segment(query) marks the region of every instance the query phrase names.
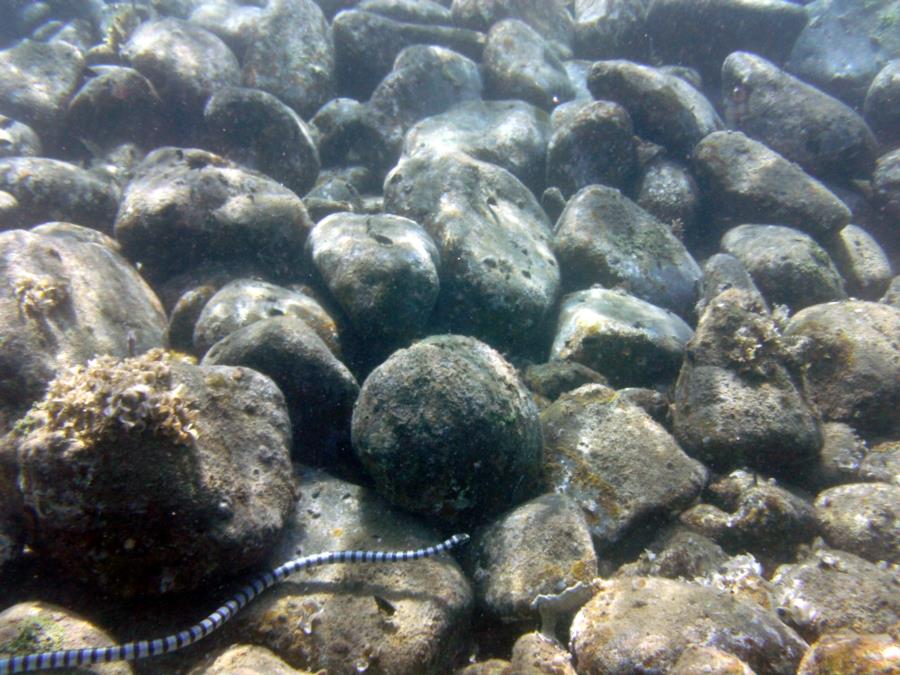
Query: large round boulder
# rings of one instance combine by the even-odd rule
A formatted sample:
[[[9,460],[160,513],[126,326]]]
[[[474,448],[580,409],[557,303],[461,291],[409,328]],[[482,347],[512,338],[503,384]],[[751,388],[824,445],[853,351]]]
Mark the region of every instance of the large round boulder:
[[[438,516],[450,522],[479,520],[509,508],[529,496],[540,473],[542,457],[542,436],[537,407],[513,368],[497,352],[474,338],[451,335],[430,337],[396,353],[371,373],[364,383],[353,414],[351,443],[382,495],[395,504],[412,511]]]

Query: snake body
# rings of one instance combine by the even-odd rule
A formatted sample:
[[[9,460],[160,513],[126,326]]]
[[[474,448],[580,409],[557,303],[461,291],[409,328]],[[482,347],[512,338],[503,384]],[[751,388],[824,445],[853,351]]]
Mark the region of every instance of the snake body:
[[[197,642],[212,633],[233,617],[263,591],[298,571],[324,565],[343,563],[387,563],[408,561],[434,557],[466,542],[470,537],[466,534],[457,534],[436,545],[407,551],[378,551],[352,550],[321,553],[290,560],[274,569],[259,574],[233,595],[219,608],[197,623],[182,631],[162,638],[129,642],[124,644],[99,648],[70,649],[0,658],[0,675],[127,660],[133,660],[170,653]]]

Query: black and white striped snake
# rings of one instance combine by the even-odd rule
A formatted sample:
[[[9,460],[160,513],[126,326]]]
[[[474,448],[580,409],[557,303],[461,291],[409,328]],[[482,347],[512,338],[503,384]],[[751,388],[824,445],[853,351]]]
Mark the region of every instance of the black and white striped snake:
[[[0,658],[0,675],[126,660],[134,660],[173,652],[201,640],[219,628],[263,591],[298,571],[322,565],[342,563],[386,563],[416,560],[436,556],[468,541],[468,534],[456,534],[436,545],[413,550],[391,552],[375,551],[339,551],[316,554],[291,560],[272,570],[262,573],[254,578],[213,613],[185,630],[160,639],[136,641],[110,647],[96,648],[72,649]]]

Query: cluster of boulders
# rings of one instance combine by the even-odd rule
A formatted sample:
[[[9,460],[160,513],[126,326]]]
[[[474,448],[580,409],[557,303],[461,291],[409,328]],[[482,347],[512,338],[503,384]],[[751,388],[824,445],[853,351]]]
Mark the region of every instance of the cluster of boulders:
[[[266,593],[207,642],[158,660],[147,672],[609,673],[771,673],[886,672],[900,668],[900,279],[892,275],[900,254],[900,13],[892,0],[747,1],[639,0],[45,0],[27,3],[0,0],[0,434],[0,656],[163,636],[185,628],[250,571],[323,550],[412,550],[467,531],[473,539],[453,555],[378,567],[333,565],[302,573]]]

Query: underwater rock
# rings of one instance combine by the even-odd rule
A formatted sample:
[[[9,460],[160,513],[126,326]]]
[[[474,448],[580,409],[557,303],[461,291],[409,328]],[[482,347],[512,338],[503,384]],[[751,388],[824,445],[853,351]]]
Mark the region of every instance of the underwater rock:
[[[71,133],[83,140],[103,148],[130,142],[143,146],[152,146],[155,139],[163,135],[164,118],[162,113],[164,105],[151,82],[134,68],[108,65],[95,65],[88,70],[95,75],[85,82],[70,101],[66,115],[66,122]]]
[[[294,669],[281,659],[272,651],[264,647],[253,645],[240,644],[226,649],[207,658],[204,662],[188,671],[187,675],[315,675],[310,671]]]
[[[639,60],[648,60],[650,53],[646,23],[647,5],[629,0],[579,0],[574,6],[576,52],[578,56],[593,61],[618,57]]]
[[[452,17],[455,24],[470,29],[487,33],[495,25],[505,19],[516,19],[526,24],[544,39],[554,43],[553,48],[558,51],[567,51],[571,49],[574,37],[572,17],[562,4],[540,0],[454,0],[451,7]]]
[[[421,224],[433,238],[441,254],[441,289],[435,309],[434,323],[443,330],[477,336],[500,348],[533,344],[540,336],[540,330],[557,297],[559,285],[559,269],[551,248],[550,223],[532,193],[513,175],[501,168],[457,152],[442,154],[420,152],[401,161],[385,180],[384,210],[410,218]]]
[[[37,157],[42,155],[42,145],[40,139],[33,129],[27,125],[4,115],[0,114],[0,158],[13,157]],[[8,217],[4,215],[0,217],[0,222],[9,223]]]
[[[782,63],[788,55],[792,46],[807,22],[807,12],[803,6],[788,1],[706,0],[654,0],[647,10],[645,30],[653,47],[654,58],[663,63],[678,63],[698,69],[704,81],[714,87],[718,81],[723,60],[733,51],[745,51],[757,54],[776,63]]]
[[[211,96],[206,105],[203,114],[209,137],[218,152],[245,167],[261,171],[302,197],[314,186],[320,167],[319,156],[309,127],[293,110],[269,93],[255,89],[228,87],[219,90]]]
[[[25,39],[0,52],[0,113],[27,124],[35,129],[46,146],[53,146],[58,141],[68,101],[80,83],[84,67],[84,59],[80,50],[65,42],[42,42]]]
[[[853,672],[879,674],[896,672],[900,667],[900,640],[896,635],[880,634],[858,634],[846,631],[835,633],[827,633],[810,647],[798,666],[798,675],[825,675],[838,672]]]
[[[17,470],[15,458],[12,453],[4,449],[0,443],[0,586],[5,585],[4,575],[7,563],[18,560],[22,553],[24,541],[24,532],[22,520],[22,512],[21,494],[16,484]],[[3,654],[2,644],[0,646],[0,654]]]
[[[655,538],[646,545],[640,555],[634,560],[619,567],[616,571],[616,576],[626,577],[639,576],[648,576],[690,580],[699,577],[704,577],[716,573],[729,559],[728,554],[713,540],[675,521],[671,524],[661,529]]]
[[[900,486],[900,440],[896,441],[886,441],[873,446],[861,463],[859,473],[860,478],[864,480],[889,483]]]
[[[35,405],[3,441],[18,454],[18,479],[28,520],[26,527],[28,544],[37,555],[55,563],[61,573],[120,597],[191,590],[212,579],[235,574],[261,562],[274,544],[292,506],[293,484],[290,463],[290,428],[282,394],[269,378],[245,368],[195,366],[158,349],[123,361],[106,355],[62,371],[48,386],[46,397]]]
[[[841,181],[867,177],[874,168],[877,141],[861,116],[845,104],[781,70],[772,63],[754,54],[735,51],[725,59],[722,68],[722,90],[727,93],[725,100],[726,117],[732,126],[786,158],[797,163],[814,176],[840,176]]]
[[[866,94],[864,105],[864,112],[866,120],[884,147],[896,147],[900,142],[900,58],[895,58],[888,62],[873,80]]]
[[[174,114],[190,119],[198,118],[209,96],[222,87],[239,85],[240,81],[239,63],[227,45],[215,35],[197,25],[175,18],[166,18],[141,23],[120,51],[129,64],[150,80],[166,107]]]
[[[576,290],[599,284],[606,288],[623,286],[631,295],[685,317],[690,316],[696,297],[697,288],[702,272],[690,253],[668,228],[616,189],[600,185],[592,185],[584,188],[571,198],[557,221],[553,245],[561,270],[564,288]]]
[[[791,73],[855,107],[862,105],[868,87],[880,69],[900,52],[900,26],[896,3],[891,0],[817,0],[807,5],[808,21],[796,40],[782,43],[793,48],[785,67]]]
[[[890,563],[900,563],[900,530],[897,525],[900,520],[900,486],[883,483],[859,483],[841,485],[821,491],[815,501],[816,517],[824,539],[832,547],[851,552],[872,562],[886,561]]]
[[[159,281],[196,266],[214,261],[236,264],[240,262],[253,263],[264,268],[270,277],[296,275],[303,262],[303,247],[313,224],[300,198],[293,192],[272,179],[239,166],[215,154],[199,149],[164,147],[151,152],[137,168],[135,177],[128,185],[115,221],[115,235],[126,255],[142,263],[142,271],[150,278]]]
[[[830,243],[831,256],[845,281],[848,293],[861,299],[876,301],[885,293],[892,279],[891,265],[884,250],[874,238],[863,228],[850,224],[843,228]]]
[[[785,337],[806,339],[806,352],[801,377],[805,397],[825,420],[846,422],[865,437],[876,432],[890,432],[900,427],[896,412],[900,407],[900,346],[895,338],[900,332],[900,310],[885,304],[851,300],[808,307],[792,317],[784,331]]]
[[[707,307],[690,342],[673,394],[673,424],[675,436],[687,453],[719,469],[738,466],[750,466],[767,473],[782,473],[799,468],[813,461],[822,441],[817,418],[796,387],[786,364],[792,363],[793,346],[790,340],[783,339],[777,326],[756,296],[743,290],[729,289],[717,296]]]
[[[550,351],[550,360],[562,360],[580,363],[603,375],[614,387],[631,386],[651,386],[656,383],[669,381],[675,377],[683,357],[685,346],[692,334],[690,327],[673,313],[620,291],[596,288],[568,294],[562,299],[556,331]]]
[[[700,297],[695,306],[695,313],[698,317],[703,315],[710,302],[721,293],[732,288],[739,289],[749,294],[761,307],[768,308],[767,304],[744,266],[735,256],[725,253],[716,253],[705,261],[703,268],[703,276],[701,280]]]
[[[428,117],[445,112],[457,104],[481,98],[482,82],[478,64],[460,54],[444,48],[424,45],[415,45],[404,49],[397,55],[392,69],[378,85],[372,94],[363,114],[364,136],[368,142],[360,147],[365,151],[366,164],[383,174],[398,161],[406,132],[417,122]]]
[[[446,112],[428,117],[416,123],[405,135],[402,155],[410,156],[420,152],[459,151],[479,160],[492,163],[510,172],[538,195],[545,184],[545,159],[550,128],[550,117],[539,108],[523,101],[479,101],[462,102]]]
[[[294,316],[275,316],[256,321],[236,329],[210,347],[203,358],[202,365],[227,365],[251,368],[271,378],[284,394],[293,429],[293,459],[307,464],[332,465],[347,461],[350,448],[350,422],[353,404],[360,389],[353,375],[306,322]]]
[[[438,296],[440,257],[434,242],[421,226],[406,218],[387,214],[371,215],[340,213],[326,217],[314,227],[307,242],[307,250],[313,263],[332,295],[340,304],[373,360],[381,360],[394,349],[421,335]]]
[[[304,197],[304,203],[313,221],[317,223],[331,215],[360,213],[366,210],[363,199],[354,185],[337,173],[329,172],[318,181],[316,186],[309,191]]]
[[[634,124],[635,133],[666,148],[672,152],[686,157],[698,142],[709,134],[724,128],[723,123],[710,102],[685,80],[658,69],[622,60],[608,60],[595,62],[588,75],[588,87],[594,98],[616,102],[627,110]]]
[[[485,38],[483,34],[448,24],[442,25],[423,21],[420,17],[413,21],[411,17],[399,20],[372,11],[355,11],[364,7],[354,2],[355,8],[340,13],[334,20],[332,26],[335,48],[338,78],[342,85],[342,93],[363,100],[370,96],[383,78],[390,72],[398,55],[405,49],[414,45],[428,45],[445,48],[474,60],[480,60],[484,45]]]
[[[198,353],[203,354],[214,344],[236,330],[260,320],[282,316],[295,317],[302,320],[313,329],[335,355],[340,356],[341,350],[336,323],[315,299],[300,290],[294,290],[258,280],[243,278],[230,282],[217,291],[203,308],[194,328],[194,347]]]
[[[880,215],[887,224],[894,223],[894,228],[900,217],[900,148],[882,156],[877,160],[876,167],[872,177],[872,203],[878,210]],[[890,229],[891,232],[896,232],[896,229]]]
[[[746,662],[725,650],[707,646],[689,646],[682,652],[672,669],[669,671],[669,675],[706,675],[712,673],[719,675],[755,675],[755,673]]]
[[[0,159],[0,190],[12,195],[16,203],[15,207],[7,210],[0,230],[16,227],[25,228],[50,221],[66,221],[111,234],[119,202],[119,193],[114,185],[99,178],[94,174],[74,164],[54,159],[39,157],[9,157]]]
[[[701,235],[696,230],[700,200],[699,190],[691,173],[685,165],[665,158],[659,158],[644,165],[636,188],[635,202],[642,208],[667,225],[676,237],[683,240],[694,238]]]
[[[860,438],[851,426],[838,422],[826,422],[821,425],[823,440],[819,453],[818,463],[810,471],[803,483],[815,489],[821,489],[845,483],[852,483],[862,479],[861,468],[868,452],[865,441]],[[867,480],[880,480],[876,478],[867,478]]]
[[[399,21],[406,21],[426,25],[453,25],[454,23],[451,11],[449,7],[450,2],[440,2],[436,0],[351,0],[356,9],[373,13]]]
[[[542,364],[532,364],[527,367],[523,376],[523,381],[532,392],[550,401],[556,400],[560,395],[586,384],[608,384],[605,377],[595,371],[577,362],[556,360],[552,360]]]
[[[338,166],[352,161],[352,153],[358,153],[359,136],[361,132],[365,105],[351,98],[332,98],[316,112],[310,121],[309,126],[315,140],[322,165],[327,167]]]
[[[255,38],[247,44],[242,61],[241,83],[246,87],[257,88],[272,94],[304,117],[309,117],[333,96],[335,85],[335,50],[330,27],[317,3],[312,0],[268,0],[256,24]]]
[[[545,438],[544,470],[547,483],[554,490],[568,496],[581,507],[598,551],[604,553],[626,538],[631,530],[662,522],[686,507],[697,497],[706,481],[707,472],[703,465],[685,455],[668,432],[639,407],[621,398],[614,390],[598,385],[587,385],[561,396],[540,414]]]
[[[15,604],[0,612],[0,656],[9,656],[25,653],[84,647],[88,645],[103,645],[115,643],[112,636],[86,619],[64,608],[42,601],[29,601]],[[132,675],[135,671],[128,662],[88,665],[79,671],[101,675]]]
[[[432,515],[449,523],[482,521],[505,510],[534,494],[541,469],[541,428],[536,406],[514,369],[496,351],[474,338],[454,335],[435,335],[394,353],[365,379],[353,413],[352,434],[354,450],[373,480],[379,493],[393,504],[414,512]]]
[[[600,582],[598,592],[576,615],[572,627],[570,648],[575,657],[576,671],[586,673],[641,672],[649,662],[659,671],[669,671],[689,646],[704,646],[718,648],[741,659],[756,672],[793,675],[807,645],[795,632],[783,624],[771,613],[757,606],[735,600],[730,594],[688,582],[648,577],[634,577]]]
[[[549,493],[538,497],[516,507],[474,533],[472,541],[462,553],[465,569],[474,583],[476,601],[485,613],[505,623],[533,620],[537,613],[531,602],[540,594],[555,594],[579,582],[589,583],[597,574],[597,559],[586,522],[579,506],[565,495]]]
[[[538,632],[531,632],[523,634],[514,644],[510,659],[510,674],[525,675],[577,675],[571,663],[572,658],[568,651],[559,643],[548,639]]]
[[[776,223],[796,228],[822,240],[837,232],[850,222],[851,214],[847,206],[824,186],[799,168],[762,144],[736,131],[714,132],[702,140],[694,149],[692,162],[704,198],[716,219],[726,224],[751,223]]]
[[[467,647],[467,633],[473,601],[470,584],[451,556],[442,555],[425,560],[392,564],[332,565],[299,573],[265,593],[224,629],[222,638],[254,642],[270,649],[292,666],[343,675],[367,671],[435,675],[447,672]],[[293,517],[270,561],[275,565],[297,556],[333,550],[354,549],[384,550],[417,548],[434,542],[440,537],[416,519],[391,508],[372,491],[318,472],[303,472]]]
[[[239,0],[192,0],[189,4],[189,22],[197,25],[216,35],[225,42],[240,61],[246,52],[248,45],[253,42],[259,28],[259,24],[267,2],[256,4],[244,4]]]
[[[886,631],[900,619],[900,577],[897,570],[876,565],[850,553],[818,546],[805,558],[796,563],[779,566],[771,580],[776,590],[777,615],[811,643],[826,634],[848,629],[862,633],[881,633]]]
[[[557,104],[573,99],[575,93],[561,60],[555,55],[547,42],[535,31],[525,23],[516,19],[505,19],[492,26],[488,34],[482,58],[482,70],[486,97],[494,99],[516,99],[525,101],[550,112]]]
[[[574,102],[557,106],[552,114],[552,133],[546,148],[547,184],[558,187],[567,198],[588,185],[600,184],[625,190],[630,186],[638,168],[636,144],[630,118],[623,106],[607,101]]]
[[[793,228],[776,225],[757,225],[745,224],[729,229],[722,238],[721,245],[723,251],[736,257],[752,277],[756,287],[762,292],[770,305],[783,304],[795,312],[812,305],[846,298],[843,281],[828,253],[810,236]]]
[[[740,470],[711,482],[704,494],[708,503],[702,503],[681,514],[681,522],[719,544],[727,551],[734,553],[750,552],[767,565],[793,559],[798,545],[811,540],[818,531],[814,508],[809,502],[780,486],[773,480],[759,480],[755,474]]]
[[[41,226],[31,231],[13,230],[0,233],[0,276],[7,285],[7,292],[0,297],[0,430],[4,430],[24,410],[43,395],[46,385],[60,368],[79,364],[98,354],[125,356],[163,345],[165,318],[160,302],[146,283],[118,252],[115,242],[101,233],[74,225],[61,223]]]

